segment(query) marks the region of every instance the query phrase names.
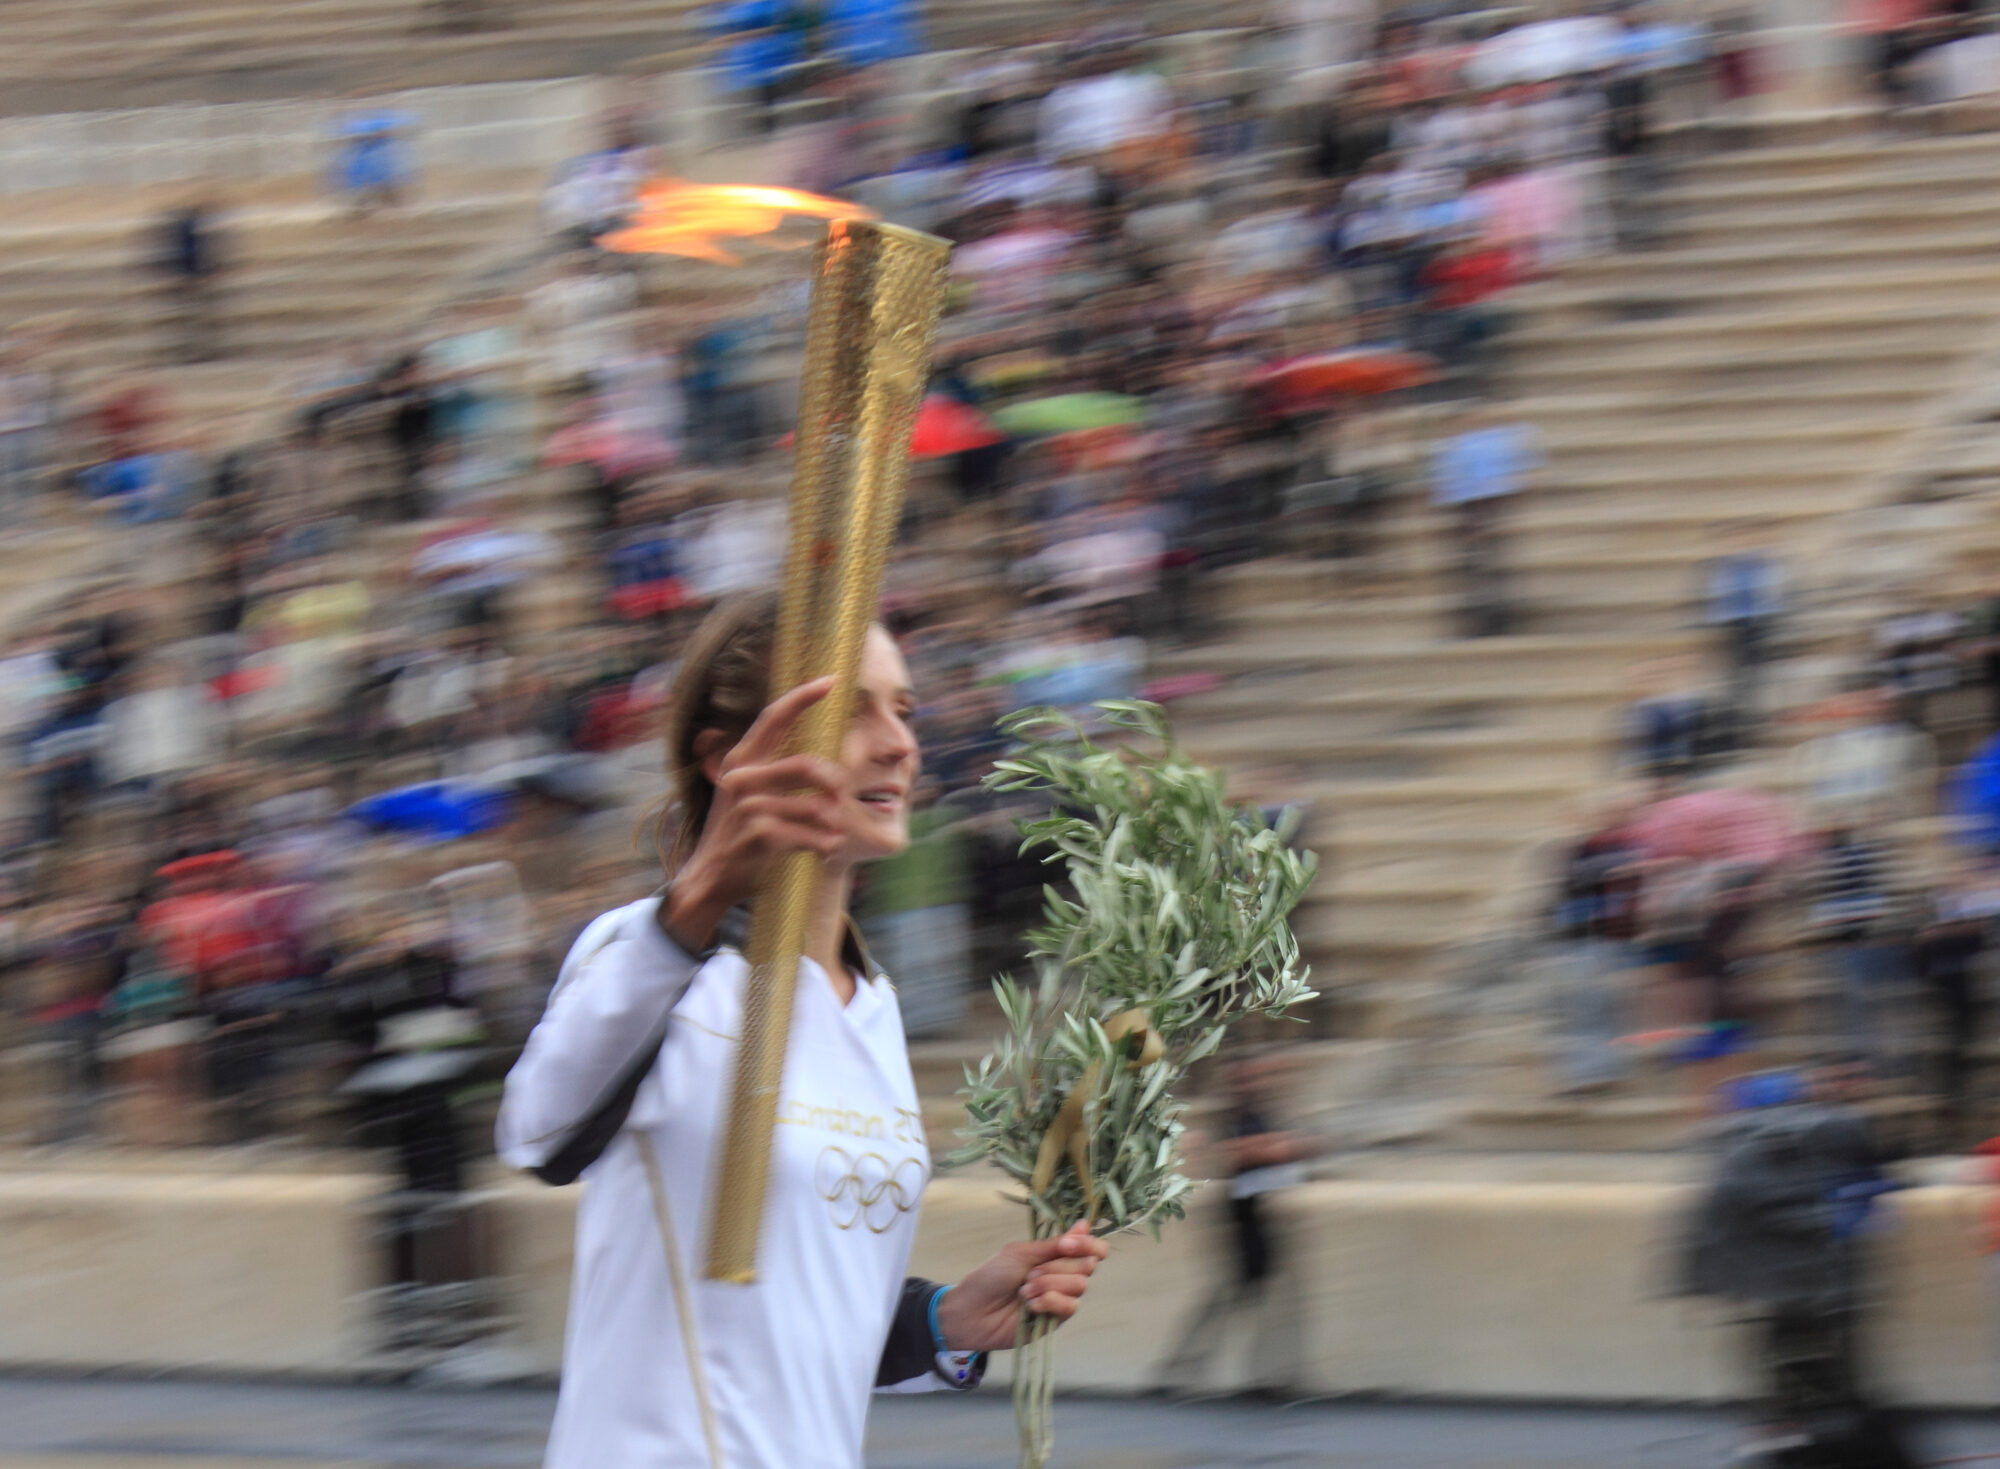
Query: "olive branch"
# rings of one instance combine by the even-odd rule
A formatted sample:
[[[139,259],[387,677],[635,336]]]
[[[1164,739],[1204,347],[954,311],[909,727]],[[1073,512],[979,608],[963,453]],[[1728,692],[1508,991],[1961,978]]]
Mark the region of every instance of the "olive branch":
[[[1316,858],[1289,845],[1297,820],[1268,827],[1259,811],[1229,805],[1222,774],[1193,762],[1175,746],[1164,710],[1142,701],[1106,701],[1095,706],[1119,743],[1100,747],[1075,720],[1055,709],[1028,709],[1000,721],[1001,732],[1023,743],[986,778],[990,790],[1045,795],[1053,812],[1022,824],[1023,848],[1065,868],[1070,894],[1045,885],[1042,925],[1028,935],[1033,985],[1003,974],[993,986],[1007,1026],[995,1050],[966,1072],[966,1122],[948,1166],[989,1160],[1022,1187],[1036,1237],[1049,1237],[1085,1219],[1100,1236],[1145,1227],[1157,1238],[1166,1220],[1182,1218],[1192,1185],[1181,1169],[1182,1104],[1172,1090],[1191,1065],[1218,1049],[1229,1024],[1252,1014],[1276,1018],[1312,997],[1288,918],[1315,874]],[[1017,1343],[1014,1395],[1024,1469],[1042,1469],[1051,1448],[1052,1359],[1048,1318],[1023,1312]]]

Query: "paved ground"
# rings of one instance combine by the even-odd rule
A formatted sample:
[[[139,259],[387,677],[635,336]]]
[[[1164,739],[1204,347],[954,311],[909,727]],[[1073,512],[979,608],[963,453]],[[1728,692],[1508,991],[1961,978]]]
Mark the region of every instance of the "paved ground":
[[[385,1387],[304,1387],[0,1379],[0,1469],[498,1469],[537,1465],[553,1396],[534,1390],[427,1392]],[[1723,1415],[1683,1412],[1320,1404],[1280,1407],[1227,1403],[1184,1405],[1123,1401],[1068,1401],[1058,1405],[1058,1469],[1515,1469],[1713,1469],[1735,1443],[1730,1421]],[[871,1436],[869,1469],[1013,1469],[1012,1413],[1005,1397],[878,1399]],[[2000,1418],[1929,1419],[1920,1429],[1924,1457],[1932,1462],[2000,1461]]]

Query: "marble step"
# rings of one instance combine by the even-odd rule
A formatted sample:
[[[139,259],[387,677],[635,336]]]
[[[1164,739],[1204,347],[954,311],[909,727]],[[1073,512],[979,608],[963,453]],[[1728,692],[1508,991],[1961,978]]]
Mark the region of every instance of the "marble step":
[[[2000,289],[2000,260],[1972,259],[1914,269],[1899,260],[1885,265],[1866,261],[1844,269],[1826,264],[1809,264],[1793,271],[1741,277],[1722,270],[1638,269],[1593,279],[1568,271],[1549,282],[1524,287],[1503,298],[1508,309],[1549,325],[1641,319],[1714,320],[1744,309],[1804,308],[1862,292],[1874,307],[1933,311],[1959,304],[1984,309]]]
[[[1260,722],[1281,714],[1308,717],[1335,728],[1343,721],[1369,721],[1364,734],[1473,726],[1483,722],[1534,714],[1561,723],[1614,707],[1623,695],[1595,673],[1558,676],[1527,689],[1515,678],[1462,678],[1447,685],[1394,689],[1368,684],[1352,686],[1332,684],[1318,671],[1287,678],[1242,678],[1223,684],[1218,690],[1177,701],[1173,706],[1176,719],[1193,725]]]
[[[1831,201],[1915,201],[1962,198],[1989,188],[2000,168],[2000,147],[1990,138],[1973,138],[1934,145],[1917,152],[1855,155],[1847,168],[1802,168],[1795,159],[1783,173],[1758,175],[1747,170],[1698,165],[1686,170],[1658,194],[1667,208],[1722,208],[1776,204],[1821,204]]]
[[[1801,237],[1809,245],[1813,232],[1870,230],[1890,237],[1935,227],[1972,229],[2000,226],[2000,198],[1987,190],[1957,190],[1917,199],[1879,195],[1864,188],[1836,189],[1814,199],[1786,198],[1781,189],[1711,204],[1684,204],[1672,211],[1675,234],[1711,240],[1757,228],[1776,240]]]
[[[1678,244],[1647,252],[1608,254],[1566,262],[1551,284],[1580,289],[1591,287],[1684,286],[1693,290],[1709,285],[1785,283],[1818,276],[1913,272],[1929,269],[1968,270],[1992,264],[2000,250],[1989,229],[1938,229],[1914,237],[1832,236],[1788,241],[1785,249],[1772,249],[1770,237]]]
[[[1614,635],[1590,637],[1501,637],[1438,643],[1423,641],[1344,650],[1328,647],[1325,639],[1310,637],[1224,643],[1199,649],[1162,651],[1157,660],[1159,671],[1229,667],[1242,671],[1343,670],[1381,675],[1385,687],[1452,677],[1530,673],[1556,664],[1572,675],[1620,670],[1635,660],[1679,653],[1695,645],[1690,635]]]
[[[1690,626],[1696,611],[1690,595],[1679,591],[1568,595],[1531,574],[1517,578],[1516,598],[1522,631],[1533,634],[1592,634],[1614,628],[1622,631],[1671,633]],[[1242,634],[1279,637],[1320,636],[1337,639],[1347,646],[1362,646],[1425,635],[1436,637],[1454,636],[1458,602],[1450,593],[1421,599],[1429,605],[1421,616],[1377,620],[1363,613],[1331,613],[1308,604],[1270,604],[1242,614],[1236,625]]]
[[[1955,161],[1973,164],[1990,160],[2000,167],[2000,140],[1985,134],[1957,137],[1882,138],[1876,135],[1875,120],[1866,109],[1851,108],[1772,119],[1760,127],[1761,146],[1712,154],[1691,165],[1686,174],[1693,181],[1781,181],[1820,174],[1942,166]],[[1798,142],[1777,142],[1787,129],[1825,128],[1827,134]]]
[[[1509,385],[1525,397],[1566,390],[1615,388],[1666,398],[1690,391],[1723,394],[1744,390],[1779,389],[1810,395],[1829,388],[1864,389],[1892,378],[1912,397],[1928,397],[1944,391],[1952,381],[1967,344],[1955,341],[1872,348],[1851,353],[1826,353],[1805,345],[1765,344],[1753,350],[1685,343],[1654,353],[1635,354],[1631,361],[1608,364],[1585,358],[1526,359],[1508,364]]]
[[[511,225],[531,218],[537,192],[517,169],[504,174],[510,186],[496,193],[489,185],[476,194],[420,189],[410,205],[394,214],[357,218],[339,202],[316,197],[289,204],[263,205],[225,212],[224,221],[232,244],[231,263],[253,262],[268,251],[302,255],[351,252],[364,245],[372,251],[418,250],[472,226]],[[75,219],[66,211],[53,218],[40,218],[25,210],[0,229],[0,270],[15,263],[76,261],[93,266],[131,259],[150,216],[127,209],[99,219]]]
[[[1181,741],[1199,759],[1229,764],[1250,760],[1286,760],[1307,766],[1374,759],[1388,763],[1402,758],[1440,772],[1469,767],[1502,768],[1526,773],[1545,760],[1569,769],[1575,762],[1604,757],[1613,731],[1593,722],[1555,719],[1450,729],[1411,730],[1367,736],[1331,733],[1313,714],[1267,718],[1254,724],[1225,728],[1211,726],[1183,729]]]
[[[1834,299],[1815,299],[1792,309],[1735,310],[1725,315],[1527,327],[1511,331],[1505,340],[1509,360],[1540,359],[1555,354],[1588,354],[1607,364],[1622,364],[1638,352],[1663,353],[1694,343],[1719,351],[1752,351],[1772,345],[1857,353],[1881,348],[1946,344],[1971,334],[1994,314],[1993,297],[1973,294],[1968,299],[1941,304],[1907,305],[1870,301],[1864,311]]]
[[[1662,434],[1688,431],[1754,432],[1766,427],[1806,433],[1816,427],[1896,414],[1914,419],[1920,407],[1934,399],[1946,375],[1929,372],[1920,378],[1886,375],[1856,377],[1847,381],[1734,383],[1726,386],[1677,384],[1673,392],[1641,391],[1637,385],[1596,383],[1537,392],[1533,384],[1516,382],[1509,412],[1555,436],[1576,425],[1629,424],[1635,435]]]

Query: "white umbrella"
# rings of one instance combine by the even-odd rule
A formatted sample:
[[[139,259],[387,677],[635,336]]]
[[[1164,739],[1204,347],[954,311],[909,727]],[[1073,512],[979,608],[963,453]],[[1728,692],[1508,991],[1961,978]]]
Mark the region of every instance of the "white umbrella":
[[[418,553],[413,564],[418,574],[431,577],[453,577],[455,585],[499,586],[507,584],[557,560],[557,547],[549,537],[534,531],[481,530],[440,540]]]
[[[1484,43],[1466,67],[1467,77],[1482,88],[1543,82],[1608,68],[1617,61],[1621,31],[1616,23],[1602,16],[1580,16],[1531,23],[1506,31]]]

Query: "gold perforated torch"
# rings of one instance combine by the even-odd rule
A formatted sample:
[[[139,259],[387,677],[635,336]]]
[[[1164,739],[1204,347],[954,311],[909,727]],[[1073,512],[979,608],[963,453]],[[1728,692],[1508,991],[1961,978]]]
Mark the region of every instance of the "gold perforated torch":
[[[912,431],[927,381],[929,358],[945,291],[949,243],[930,235],[874,221],[833,220],[817,257],[804,353],[788,546],[772,662],[772,695],[831,673],[834,691],[801,719],[793,749],[837,760],[867,629],[875,616],[886,555],[899,518]],[[793,852],[776,863],[753,897],[747,955],[751,968],[711,1224],[706,1274],[712,1280],[746,1283],[754,1279],[781,1076],[789,1037],[796,973],[819,860],[811,853]]]

